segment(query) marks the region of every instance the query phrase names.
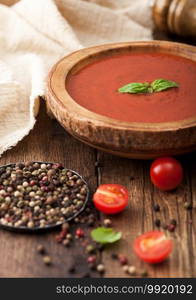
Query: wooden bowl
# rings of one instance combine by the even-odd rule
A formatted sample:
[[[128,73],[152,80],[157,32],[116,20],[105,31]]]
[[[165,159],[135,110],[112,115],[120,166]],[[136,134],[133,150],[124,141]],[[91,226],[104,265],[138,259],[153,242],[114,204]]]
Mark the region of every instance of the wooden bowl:
[[[161,41],[151,41],[149,42],[136,42],[102,45],[77,51],[61,59],[52,69],[49,75],[48,80],[46,97],[48,105],[50,109],[56,118],[67,131],[76,138],[85,143],[100,150],[106,151],[116,155],[131,158],[146,159],[153,158],[165,155],[176,155],[196,150],[196,117],[177,122],[159,123],[139,123],[123,122],[97,114],[86,109],[75,102],[68,93],[65,87],[66,79],[81,68],[94,61],[101,58],[121,53],[140,52],[161,52],[184,57],[196,61],[196,47],[190,46],[183,44]]]

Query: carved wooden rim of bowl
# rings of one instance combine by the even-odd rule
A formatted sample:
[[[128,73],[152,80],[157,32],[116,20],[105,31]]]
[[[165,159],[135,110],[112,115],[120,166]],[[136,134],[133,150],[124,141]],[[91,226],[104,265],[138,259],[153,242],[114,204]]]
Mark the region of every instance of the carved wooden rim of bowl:
[[[150,41],[146,42],[140,42],[120,43],[105,45],[82,49],[67,56],[60,60],[52,69],[48,77],[46,98],[49,108],[60,123],[71,135],[83,142],[95,148],[121,156],[130,158],[147,159],[157,157],[164,155],[176,155],[196,150],[196,116],[185,120],[165,123],[145,123],[123,122],[97,114],[86,109],[75,102],[68,93],[65,87],[67,78],[86,65],[100,58],[122,53],[139,52],[156,52],[167,53],[187,58],[196,61],[196,47],[183,44],[163,41]]]

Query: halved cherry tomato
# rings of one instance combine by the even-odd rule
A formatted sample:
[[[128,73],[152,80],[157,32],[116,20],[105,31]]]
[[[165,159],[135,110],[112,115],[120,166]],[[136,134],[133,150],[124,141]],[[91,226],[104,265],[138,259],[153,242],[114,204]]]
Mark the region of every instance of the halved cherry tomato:
[[[115,214],[120,212],[127,206],[128,202],[128,192],[126,188],[121,185],[115,184],[104,184],[99,186],[93,196],[93,199],[95,207],[102,212],[106,214]]]
[[[183,170],[181,164],[175,159],[171,157],[163,157],[155,160],[152,164],[150,169],[150,173],[151,179],[154,185],[160,189],[166,191],[174,189],[180,184],[183,178]]]
[[[161,262],[167,258],[171,252],[173,247],[173,244],[171,240],[167,238],[163,232],[159,231],[149,231],[151,232],[147,232],[135,239],[134,244],[134,250],[137,255],[141,259],[146,262],[154,264],[157,263]]]

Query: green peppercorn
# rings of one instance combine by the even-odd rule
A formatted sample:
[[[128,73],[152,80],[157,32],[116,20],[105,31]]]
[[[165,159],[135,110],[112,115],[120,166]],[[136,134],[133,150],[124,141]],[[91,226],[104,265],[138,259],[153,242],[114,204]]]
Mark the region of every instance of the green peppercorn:
[[[92,245],[88,245],[86,248],[86,252],[90,254],[94,252],[95,252],[95,247]]]
[[[148,275],[148,271],[146,270],[142,270],[141,275],[143,277],[147,277]]]

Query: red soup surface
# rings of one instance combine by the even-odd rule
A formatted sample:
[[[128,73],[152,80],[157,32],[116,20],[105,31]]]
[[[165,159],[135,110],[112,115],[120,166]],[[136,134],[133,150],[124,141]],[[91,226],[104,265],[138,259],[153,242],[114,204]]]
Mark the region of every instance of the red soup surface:
[[[88,65],[71,76],[66,83],[68,92],[77,103],[91,111],[117,120],[129,122],[166,122],[182,120],[196,116],[196,63],[188,59],[171,55],[156,53],[148,53],[144,54],[138,53],[122,54],[101,59]],[[172,88],[165,91],[149,94],[123,94],[118,92],[119,88],[131,82],[150,82],[161,78],[174,81],[179,84],[179,88]]]

